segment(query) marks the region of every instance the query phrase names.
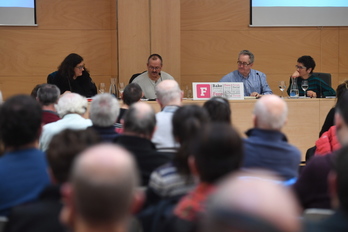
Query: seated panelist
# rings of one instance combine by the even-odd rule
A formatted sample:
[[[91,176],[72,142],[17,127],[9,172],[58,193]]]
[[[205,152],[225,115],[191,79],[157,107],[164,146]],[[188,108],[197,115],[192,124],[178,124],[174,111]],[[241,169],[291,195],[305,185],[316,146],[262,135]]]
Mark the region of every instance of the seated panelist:
[[[329,96],[335,96],[336,94],[335,90],[320,78],[317,76],[313,75],[314,67],[315,69],[316,64],[314,60],[311,56],[302,56],[297,60],[296,71],[292,74],[289,82],[289,86],[287,91],[290,96],[290,91],[292,82],[295,78],[298,86],[299,92],[299,96],[304,95],[304,92],[301,87],[302,80],[308,80],[308,88],[306,92],[306,97],[317,98]]]
[[[83,96],[88,98],[93,96],[97,94],[97,88],[92,80],[88,71],[85,67],[84,59],[79,55],[74,53],[71,53],[64,59],[58,68],[58,70],[48,75],[47,79],[47,83],[57,85],[63,95],[66,91],[71,92],[77,93]]]
[[[161,82],[164,80],[174,80],[174,78],[169,74],[163,71],[160,70],[162,70],[163,62],[162,57],[158,54],[153,54],[149,56],[147,64],[147,71],[142,73],[133,80],[132,83],[136,83],[139,84],[144,94],[144,97],[148,99],[153,99],[157,98],[155,91],[155,87]]]
[[[242,82],[244,85],[244,96],[252,96],[259,97],[265,94],[272,94],[272,91],[269,86],[266,79],[266,75],[259,71],[252,69],[254,61],[254,55],[248,50],[243,50],[239,53],[237,62],[238,66],[238,69],[224,76],[219,82]]]

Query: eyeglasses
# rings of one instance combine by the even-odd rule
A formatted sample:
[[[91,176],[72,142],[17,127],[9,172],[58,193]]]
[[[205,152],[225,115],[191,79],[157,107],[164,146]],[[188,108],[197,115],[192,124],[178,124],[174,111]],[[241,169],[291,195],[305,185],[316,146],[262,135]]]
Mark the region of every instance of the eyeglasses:
[[[296,65],[294,66],[298,69],[305,69],[307,67]]]
[[[156,70],[154,71],[159,70],[161,69],[161,67],[157,67],[149,66],[148,68],[152,70]]]
[[[241,66],[247,66],[251,64],[249,63],[239,61],[237,61],[237,64]]]
[[[85,66],[76,66],[76,68],[81,69],[79,70],[85,69]]]

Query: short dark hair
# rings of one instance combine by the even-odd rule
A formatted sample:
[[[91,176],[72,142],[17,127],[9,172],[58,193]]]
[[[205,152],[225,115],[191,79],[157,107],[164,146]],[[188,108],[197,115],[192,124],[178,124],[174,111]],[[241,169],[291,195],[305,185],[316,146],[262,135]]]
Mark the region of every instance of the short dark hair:
[[[316,64],[314,60],[311,56],[305,55],[306,56],[301,56],[297,61],[298,63],[302,63],[306,68],[307,71],[309,68],[313,68],[312,69],[310,73],[312,73],[314,71]]]
[[[134,103],[139,101],[141,99],[142,95],[142,90],[139,84],[135,83],[130,83],[125,87],[122,98],[124,103],[129,106]]]
[[[0,135],[1,139],[6,147],[10,146],[11,147],[18,148],[21,146],[26,145],[33,142],[38,139],[39,139],[41,131],[42,114],[42,110],[40,104],[35,99],[28,95],[16,95],[8,99],[1,105],[0,110]]]
[[[40,87],[46,84],[44,83],[40,84],[37,84],[32,90],[30,95],[35,99],[36,99],[37,95],[37,93]]]
[[[340,204],[340,207],[346,212],[348,212],[348,174],[347,170],[348,162],[348,146],[345,146],[336,152],[334,159],[334,168],[337,175],[337,191]]]
[[[47,159],[56,181],[61,184],[68,181],[75,157],[89,147],[100,142],[99,137],[94,130],[90,128],[85,130],[78,130],[66,129],[55,135],[52,139],[46,152]]]
[[[163,60],[161,56],[158,54],[151,54],[148,59],[148,64],[150,60],[155,60],[160,59],[161,63],[162,64],[163,64]]]
[[[348,124],[348,106],[347,108],[348,102],[348,91],[345,91],[341,96],[339,100],[336,105],[336,112],[340,114],[346,124]]]
[[[203,108],[205,108],[207,111],[212,122],[225,122],[231,124],[231,109],[228,100],[222,97],[213,97],[204,103]]]
[[[173,131],[173,135],[176,140],[180,143],[180,147],[178,151],[174,157],[174,164],[178,170],[179,173],[184,175],[189,176],[190,170],[187,162],[189,155],[189,147],[193,139],[197,134],[199,130],[204,124],[209,123],[209,117],[207,112],[201,107],[197,105],[184,105],[175,111],[172,119]]]
[[[240,168],[243,157],[243,141],[235,129],[227,123],[212,123],[204,126],[199,132],[191,147],[191,153],[195,159],[195,162],[201,182],[214,183],[224,176]]]
[[[46,106],[57,103],[58,100],[60,96],[60,90],[56,85],[48,84],[45,84],[41,85],[37,92],[37,99],[42,105]]]
[[[148,103],[144,103],[140,102],[141,103],[136,103],[130,106],[130,107],[126,112],[123,118],[124,119],[124,123],[123,127],[125,132],[133,132],[137,134],[138,135],[143,135],[147,137],[152,137],[152,135],[155,129],[156,123],[156,118],[154,110],[151,107],[148,109],[143,110],[140,104],[146,104]]]

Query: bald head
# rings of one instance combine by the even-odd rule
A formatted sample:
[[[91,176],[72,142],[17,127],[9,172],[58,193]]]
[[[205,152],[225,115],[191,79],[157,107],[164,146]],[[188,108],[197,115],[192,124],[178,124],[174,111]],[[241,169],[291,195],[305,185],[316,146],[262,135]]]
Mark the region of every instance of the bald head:
[[[207,209],[207,220],[210,231],[228,231],[232,228],[247,232],[266,231],[292,232],[300,230],[300,224],[298,220],[299,214],[299,209],[298,204],[289,189],[280,184],[280,180],[271,174],[263,171],[253,171],[251,172],[240,172],[229,177],[219,186],[217,191],[210,200]],[[243,219],[252,219],[255,223],[248,220],[243,221]],[[222,226],[213,228],[210,226]],[[270,230],[271,227],[276,230]],[[253,229],[251,226],[255,226]]]
[[[131,155],[124,149],[118,146],[110,144],[103,144],[92,147],[81,154],[75,162],[71,178],[71,185],[72,183],[76,211],[87,224],[96,225],[107,223],[113,223],[126,217],[130,212],[130,208],[134,195],[135,189],[137,185],[137,177],[135,165]]]
[[[162,108],[168,105],[181,105],[182,96],[182,92],[178,84],[175,80],[164,80],[157,85],[155,90],[156,92],[157,99],[160,104]]]
[[[155,111],[153,109],[149,104],[142,102],[138,102],[131,105],[131,106],[124,116],[124,133],[127,134],[138,135],[136,136],[145,137],[151,139],[152,136],[155,129],[156,123]]]
[[[254,123],[256,128],[264,129],[269,130],[279,130],[283,127],[286,122],[287,118],[288,110],[286,102],[282,99],[275,95],[264,95],[256,102],[253,113],[255,119]]]

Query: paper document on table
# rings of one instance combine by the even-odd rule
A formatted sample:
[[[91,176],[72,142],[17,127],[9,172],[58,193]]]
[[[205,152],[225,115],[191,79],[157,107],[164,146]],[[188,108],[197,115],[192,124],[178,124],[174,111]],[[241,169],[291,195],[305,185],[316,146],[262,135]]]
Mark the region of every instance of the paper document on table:
[[[242,82],[193,82],[192,84],[193,96],[193,100],[207,100],[211,98],[211,97],[218,96],[223,97],[229,100],[244,100],[244,87]]]

